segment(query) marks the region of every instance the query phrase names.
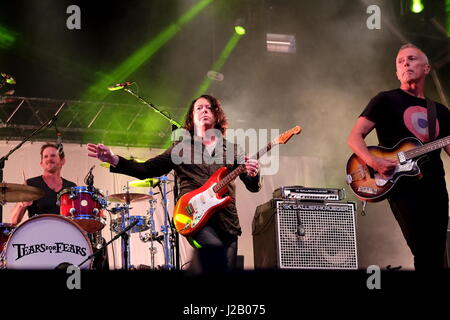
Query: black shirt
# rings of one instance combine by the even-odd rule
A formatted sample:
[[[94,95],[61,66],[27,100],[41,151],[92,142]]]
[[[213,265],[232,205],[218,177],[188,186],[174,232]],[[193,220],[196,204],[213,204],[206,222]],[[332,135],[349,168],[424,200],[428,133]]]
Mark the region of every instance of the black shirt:
[[[419,98],[411,95],[399,89],[389,91],[381,92],[372,99],[360,115],[374,122],[376,131],[380,146],[392,148],[401,140],[408,137],[414,137],[418,139],[423,143],[428,142],[427,104],[425,99]],[[444,177],[445,173],[440,155],[441,150],[439,149],[428,154],[427,161],[421,163],[421,169],[423,174],[427,176]],[[446,106],[436,102],[436,116],[437,120],[436,127],[436,139],[442,138],[450,135],[450,112]]]
[[[45,196],[43,198],[33,201],[32,205],[28,207],[28,214],[30,218],[36,215],[43,214],[53,214],[60,215],[60,208],[57,204],[57,195],[61,190],[72,187],[76,187],[76,184],[63,178],[62,179],[62,189],[57,192],[52,189],[50,189],[41,176],[36,176],[25,181],[27,185],[39,188],[45,192]]]

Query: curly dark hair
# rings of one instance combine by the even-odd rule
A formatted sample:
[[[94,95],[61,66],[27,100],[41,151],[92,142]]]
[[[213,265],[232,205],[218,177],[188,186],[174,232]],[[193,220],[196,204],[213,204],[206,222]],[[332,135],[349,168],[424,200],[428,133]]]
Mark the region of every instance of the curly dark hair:
[[[224,112],[222,108],[220,100],[219,100],[214,97],[210,95],[205,94],[193,100],[186,115],[184,128],[189,131],[193,136],[194,130],[193,111],[194,105],[198,99],[203,98],[209,101],[211,105],[212,111],[215,117],[216,121],[214,128],[220,130],[221,134],[225,134],[226,130],[228,127],[228,122]]]

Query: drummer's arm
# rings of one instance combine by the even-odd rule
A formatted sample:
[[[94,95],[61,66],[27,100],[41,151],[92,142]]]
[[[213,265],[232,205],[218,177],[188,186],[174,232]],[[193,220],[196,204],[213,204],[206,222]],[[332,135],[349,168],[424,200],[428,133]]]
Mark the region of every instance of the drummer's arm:
[[[28,206],[29,206],[33,203],[31,202],[18,202],[15,206],[11,212],[12,217],[11,219],[11,223],[15,225],[19,224],[22,220],[24,215],[27,210]]]

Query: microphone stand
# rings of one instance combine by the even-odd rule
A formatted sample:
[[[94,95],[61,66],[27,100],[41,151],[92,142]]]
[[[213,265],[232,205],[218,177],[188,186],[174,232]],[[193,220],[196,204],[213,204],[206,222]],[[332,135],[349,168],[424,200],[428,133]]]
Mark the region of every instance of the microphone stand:
[[[144,104],[146,105],[167,119],[170,123],[178,128],[182,127],[180,126],[182,125],[166,114],[162,112],[156,107],[153,104],[146,101],[138,95],[128,88],[124,88],[124,91],[128,92],[139,100]]]
[[[148,102],[134,92],[125,85],[124,90],[136,98],[144,104],[158,113],[168,120],[172,125],[172,132],[181,127],[181,124],[166,114],[161,111],[156,107],[152,103]],[[174,235],[175,249],[175,269],[180,271],[180,260],[179,239],[179,235],[176,231]],[[178,192],[177,177],[174,171],[174,203],[176,203],[178,196]],[[172,219],[172,225],[173,223],[173,217]],[[166,266],[168,263],[166,260]]]
[[[181,265],[180,249],[179,242],[179,237],[180,237],[178,232],[175,232],[174,236],[175,248],[175,266],[176,270],[180,270],[181,269],[180,265]],[[178,190],[178,182],[176,173],[174,170],[173,175],[173,179],[174,185],[173,190],[174,204],[176,204],[177,203],[179,191]],[[171,222],[171,223],[173,230],[175,230],[175,226],[173,218],[172,217]],[[174,125],[172,125],[172,132],[179,128]]]
[[[11,155],[12,154],[22,146],[25,142],[29,141],[32,137],[36,135],[40,132],[46,127],[50,127],[57,119],[57,115],[61,109],[62,107],[61,105],[61,107],[54,115],[54,116],[41,125],[39,128],[32,132],[29,136],[25,138],[17,145],[12,149],[4,156],[0,159],[0,182],[4,183],[3,182],[3,176],[4,178],[3,172],[5,165],[5,163]],[[5,203],[1,203],[0,206],[0,222],[3,221],[3,204]]]
[[[79,268],[85,263],[96,256],[98,254],[104,250],[107,246],[120,237],[124,240],[125,243],[127,243],[129,237],[128,232],[129,230],[135,226],[136,226],[139,221],[137,219],[134,221],[128,226],[110,240],[94,253],[86,258],[85,260],[78,265]],[[128,265],[121,266],[124,270],[128,270]],[[126,254],[127,256],[128,252],[126,249],[124,252],[125,256]],[[124,260],[127,261],[127,259]]]

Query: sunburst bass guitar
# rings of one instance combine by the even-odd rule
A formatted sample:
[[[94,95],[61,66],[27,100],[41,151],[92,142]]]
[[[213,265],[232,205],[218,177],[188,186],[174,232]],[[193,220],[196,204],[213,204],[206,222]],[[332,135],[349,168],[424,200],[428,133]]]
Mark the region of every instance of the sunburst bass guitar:
[[[246,172],[245,164],[241,164],[235,169],[229,173],[226,167],[220,168],[209,178],[203,186],[184,195],[177,201],[174,211],[174,223],[178,232],[184,236],[188,237],[193,235],[203,227],[212,215],[220,209],[226,207],[233,199],[229,196],[222,197],[228,190],[227,185],[242,173]],[[258,159],[267,152],[274,146],[278,144],[285,144],[294,134],[299,134],[302,130],[300,126],[296,126],[280,135],[257,153],[252,159]]]
[[[355,154],[350,157],[347,163],[346,171],[347,175],[347,182],[357,197],[362,201],[377,202],[386,198],[398,180],[403,176],[419,176],[420,170],[418,163],[419,159],[427,153],[444,147],[450,144],[450,136],[423,145],[417,138],[405,138],[392,148],[386,148],[375,146],[368,147],[370,153],[375,156],[386,159],[396,160],[398,164],[388,177],[384,177],[372,168],[368,166]]]

